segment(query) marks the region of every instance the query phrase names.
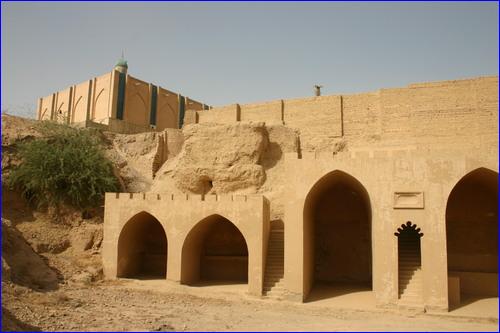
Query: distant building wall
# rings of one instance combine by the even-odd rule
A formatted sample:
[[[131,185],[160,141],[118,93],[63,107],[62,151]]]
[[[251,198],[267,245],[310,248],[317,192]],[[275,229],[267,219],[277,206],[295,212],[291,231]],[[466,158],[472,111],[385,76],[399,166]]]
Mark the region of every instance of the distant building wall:
[[[90,116],[90,120],[95,122],[107,124],[108,120],[111,116],[112,112],[112,108],[113,98],[116,94],[115,85],[113,81],[115,77],[114,72],[111,72],[95,78],[94,77],[93,83],[92,102]]]
[[[56,93],[55,100],[55,115],[54,120],[60,123],[69,123],[70,111],[71,100],[72,94],[72,86],[62,91]]]
[[[125,95],[124,112],[123,121],[136,125],[144,125],[149,124],[150,118],[150,110],[151,92],[150,85],[146,82],[142,81],[131,76],[127,75]]]
[[[186,104],[186,110],[195,110],[199,111],[204,110],[204,104],[189,98],[190,97],[185,97],[186,101],[185,106]]]
[[[71,123],[77,123],[87,121],[88,117],[89,104],[91,99],[91,88],[92,82],[90,79],[89,81],[73,86],[73,93],[71,109]]]
[[[70,87],[38,100],[37,115],[39,120],[53,120],[61,123],[76,124],[80,126],[96,126],[105,125],[108,130],[126,133],[134,133],[155,130],[160,131],[166,128],[178,128],[183,122],[184,113],[188,108],[192,112],[210,109],[207,105],[163,88],[141,80],[126,74],[122,74],[114,70],[93,79]],[[196,122],[196,119],[190,119],[187,123]],[[120,88],[120,79],[124,83]]]
[[[178,117],[179,115],[179,98],[178,94],[170,91],[160,87],[158,89],[157,108],[156,129],[161,130],[167,128],[177,128],[179,121]]]
[[[51,94],[51,95],[39,99],[38,106],[38,119],[41,120],[51,120],[53,116],[54,105],[55,99],[55,94]]]

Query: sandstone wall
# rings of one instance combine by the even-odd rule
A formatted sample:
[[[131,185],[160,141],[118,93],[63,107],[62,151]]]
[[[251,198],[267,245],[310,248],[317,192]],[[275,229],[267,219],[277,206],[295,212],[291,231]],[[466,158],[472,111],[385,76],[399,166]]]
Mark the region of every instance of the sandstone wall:
[[[321,96],[308,98],[289,100],[284,100],[284,119],[286,125],[300,130],[301,140],[301,148],[305,150],[313,150],[328,147],[332,143],[332,139],[337,138],[342,136],[342,96]]]
[[[215,108],[201,112],[197,112],[198,122],[201,123],[211,123],[228,124],[236,122],[240,119],[240,106],[237,104],[233,104],[222,107]]]
[[[341,138],[345,139],[351,147],[358,149],[391,146],[397,147],[434,146],[451,147],[459,143],[470,147],[497,143],[498,125],[498,76],[417,84],[412,84],[404,88],[382,89],[376,92],[337,96],[325,96],[242,105],[238,104],[215,108],[203,114],[199,112],[198,123],[231,123],[237,121],[262,121],[270,123],[282,120],[285,125],[300,130],[301,148],[305,151],[317,151],[326,150],[338,143]]]
[[[283,101],[281,100],[263,103],[245,104],[240,106],[240,121],[249,121],[264,122],[267,124],[275,123],[282,124],[283,122]]]

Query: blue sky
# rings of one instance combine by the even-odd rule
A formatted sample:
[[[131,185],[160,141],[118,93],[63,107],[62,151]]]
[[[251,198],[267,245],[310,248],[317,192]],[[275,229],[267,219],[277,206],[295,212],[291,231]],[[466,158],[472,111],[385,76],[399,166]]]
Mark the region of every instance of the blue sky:
[[[347,94],[401,86],[416,82],[456,79],[498,74],[498,2],[416,3],[354,3],[350,2],[286,3],[75,3],[1,3],[2,54],[2,110],[25,115],[35,111],[36,99],[111,70],[123,51],[129,64],[129,74],[211,105],[219,105],[311,96],[314,84],[323,84],[323,94]]]

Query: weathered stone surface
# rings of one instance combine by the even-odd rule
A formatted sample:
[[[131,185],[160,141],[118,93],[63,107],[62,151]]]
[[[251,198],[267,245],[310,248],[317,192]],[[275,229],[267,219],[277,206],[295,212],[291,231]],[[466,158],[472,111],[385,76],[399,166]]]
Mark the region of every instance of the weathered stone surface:
[[[83,224],[78,228],[73,230],[71,237],[71,245],[74,250],[79,251],[85,251],[94,248],[99,248],[103,238],[102,231],[102,226],[98,225],[90,224]]]
[[[9,221],[2,219],[2,271],[9,274],[10,280],[17,284],[36,289],[50,290],[57,288],[58,281],[56,273],[46,264],[38,254],[37,255],[25,240],[22,235]]]
[[[243,191],[253,192],[265,182],[265,170],[261,164],[263,154],[269,144],[267,132],[263,123],[238,123],[233,125],[211,124],[199,124],[186,126],[184,130],[184,145],[178,156],[173,160],[168,161],[157,173],[157,179],[150,190],[162,192],[169,191],[177,191],[200,194],[215,193],[225,193]]]

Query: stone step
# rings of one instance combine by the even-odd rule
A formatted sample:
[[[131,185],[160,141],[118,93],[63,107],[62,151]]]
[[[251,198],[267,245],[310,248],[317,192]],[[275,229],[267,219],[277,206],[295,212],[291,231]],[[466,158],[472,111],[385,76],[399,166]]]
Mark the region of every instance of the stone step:
[[[263,286],[268,288],[269,287],[280,285],[283,285],[283,279],[278,279],[274,281],[270,281],[263,284]]]
[[[416,272],[421,270],[420,267],[421,266],[412,265],[409,265],[405,266],[399,266],[400,270],[409,270],[414,271]]]
[[[401,294],[399,298],[401,300],[419,300],[423,299],[421,295],[417,294],[408,294],[410,295],[405,294]]]
[[[404,280],[407,281],[411,279],[417,275],[419,274],[414,274],[413,272],[409,273],[400,272],[399,274],[399,278],[400,280]]]
[[[270,264],[266,265],[266,271],[269,270],[273,270],[273,271],[277,270],[284,271],[284,265],[279,263],[274,263],[276,264]]]
[[[269,264],[274,265],[278,265],[283,266],[284,264],[284,258],[280,258],[274,257],[276,258],[267,258],[266,263]]]
[[[263,291],[267,293],[268,292],[273,291],[275,292],[284,291],[284,289],[283,285],[273,285],[275,286],[265,287],[264,286]]]
[[[268,255],[267,258],[267,260],[284,260],[284,256],[282,255]]]
[[[272,265],[268,264],[270,265],[266,265],[266,271],[265,269],[266,273],[268,271],[272,271],[274,272],[279,271],[284,272],[284,268],[283,265]]]
[[[266,271],[276,271],[278,270],[283,272],[284,270],[284,266],[282,265],[277,264],[273,265],[267,265],[266,267]]]
[[[266,265],[263,288],[264,294],[279,295],[283,287],[284,265],[284,229],[271,229],[269,237],[267,252]]]
[[[266,271],[269,270],[276,270],[278,269],[284,271],[284,265],[281,263],[268,263],[266,266]]]
[[[284,290],[284,287],[281,283],[280,285],[276,284],[277,285],[268,286],[264,286],[263,288],[263,292],[277,291],[281,291]]]
[[[265,283],[269,281],[274,282],[278,280],[280,280],[284,278],[285,277],[281,274],[282,275],[267,275],[265,276],[265,280],[264,284]]]
[[[264,288],[269,288],[274,287],[274,286],[283,284],[282,279],[278,279],[274,281],[270,281],[264,284],[263,285]]]
[[[398,287],[399,291],[422,291],[422,286],[416,285],[409,285],[405,286]]]

